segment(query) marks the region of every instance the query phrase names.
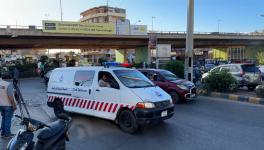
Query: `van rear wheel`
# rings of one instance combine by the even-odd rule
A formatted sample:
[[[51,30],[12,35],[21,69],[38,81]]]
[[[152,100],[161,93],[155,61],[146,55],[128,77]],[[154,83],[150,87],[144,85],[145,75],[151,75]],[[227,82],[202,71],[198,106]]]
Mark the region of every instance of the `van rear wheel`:
[[[123,111],[119,113],[118,118],[118,123],[120,128],[124,131],[130,133],[134,133],[138,130],[139,126],[136,120],[136,118],[132,111],[128,110],[123,110]]]
[[[64,107],[63,103],[59,100],[55,101],[53,106],[54,110],[54,112],[55,116],[59,118],[60,115],[64,113],[65,113],[64,108]]]

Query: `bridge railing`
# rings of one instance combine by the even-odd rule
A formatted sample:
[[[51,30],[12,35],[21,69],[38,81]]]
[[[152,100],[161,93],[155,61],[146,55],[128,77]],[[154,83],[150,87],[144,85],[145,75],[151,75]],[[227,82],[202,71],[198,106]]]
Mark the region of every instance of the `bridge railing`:
[[[194,34],[201,35],[212,35],[227,36],[237,36],[242,35],[249,36],[253,35],[258,36],[256,35],[263,36],[264,34],[264,33],[258,32],[201,32],[195,31]],[[187,33],[184,31],[150,31],[147,33],[152,34],[167,35],[179,34],[180,35],[184,35]]]
[[[0,29],[4,29],[8,28],[13,29],[42,29],[42,26],[28,25],[29,26],[21,25],[0,25]]]
[[[264,33],[260,32],[201,32],[195,31],[194,34],[201,35],[210,35],[227,36],[259,36],[263,36],[264,34]],[[29,25],[28,26],[22,25],[0,25],[0,29],[8,29],[6,28],[15,29],[43,29],[43,26]],[[148,31],[148,34],[163,35],[176,35],[174,34],[181,35],[185,35],[186,33],[186,31],[160,31],[154,30],[156,31]]]

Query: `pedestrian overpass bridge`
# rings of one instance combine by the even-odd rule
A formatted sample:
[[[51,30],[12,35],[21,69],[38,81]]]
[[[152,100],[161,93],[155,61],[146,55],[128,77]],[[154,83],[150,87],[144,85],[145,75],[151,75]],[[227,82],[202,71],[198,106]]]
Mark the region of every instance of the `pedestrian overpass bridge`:
[[[148,33],[148,35],[100,35],[78,34],[70,34],[52,33],[48,33],[44,32],[40,29],[6,28],[0,28],[0,49],[8,49],[31,48],[49,48],[47,49],[56,48],[76,48],[80,49],[85,48],[104,48],[127,49],[132,48],[147,47],[148,45],[150,35],[156,36],[157,40],[157,44],[171,44],[173,48],[184,48],[185,44],[186,34],[183,32],[158,32]],[[219,33],[215,32],[213,33],[194,33],[194,48],[211,48],[222,47],[239,46],[264,45],[264,35],[258,34],[232,33]]]

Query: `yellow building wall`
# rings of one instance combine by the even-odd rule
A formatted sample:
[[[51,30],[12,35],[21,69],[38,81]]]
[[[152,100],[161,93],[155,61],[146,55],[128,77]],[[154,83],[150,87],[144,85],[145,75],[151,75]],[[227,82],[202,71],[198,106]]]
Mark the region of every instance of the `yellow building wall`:
[[[124,63],[125,61],[125,50],[121,49],[119,50],[115,50],[116,60],[116,62]]]
[[[213,51],[212,54],[212,59],[216,59],[227,60],[228,58],[228,52],[227,48],[215,48],[211,50]]]

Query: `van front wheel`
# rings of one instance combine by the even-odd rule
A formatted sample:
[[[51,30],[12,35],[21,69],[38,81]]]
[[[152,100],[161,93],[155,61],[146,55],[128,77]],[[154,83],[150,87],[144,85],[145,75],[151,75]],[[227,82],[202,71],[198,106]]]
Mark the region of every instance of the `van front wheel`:
[[[119,113],[118,118],[118,123],[120,128],[124,131],[130,133],[134,133],[138,130],[139,126],[136,120],[136,118],[132,111],[128,110],[123,110],[123,111]]]
[[[60,100],[56,100],[58,101],[55,101],[53,106],[54,110],[54,113],[57,118],[59,118],[60,115],[64,113],[65,113],[63,104]]]

